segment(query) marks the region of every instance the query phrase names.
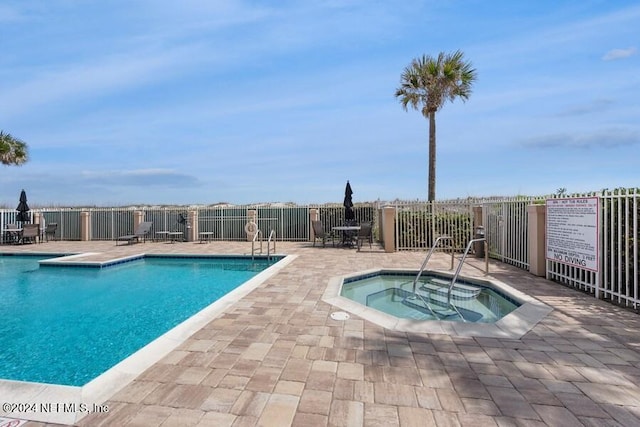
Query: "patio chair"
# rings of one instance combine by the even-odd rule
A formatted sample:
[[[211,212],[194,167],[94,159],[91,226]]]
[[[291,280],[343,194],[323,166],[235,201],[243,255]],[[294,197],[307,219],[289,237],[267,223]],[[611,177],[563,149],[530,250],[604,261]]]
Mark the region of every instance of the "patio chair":
[[[332,246],[335,246],[333,233],[329,233],[325,231],[321,221],[317,220],[312,222],[313,234],[314,234],[313,245],[315,248],[316,239],[321,239],[324,248],[326,245],[326,241],[331,238]]]
[[[20,237],[20,229],[17,224],[13,223],[8,223],[2,231],[3,235],[2,236],[2,240],[3,244],[14,244],[18,242]]]
[[[45,239],[48,243],[50,237],[52,239],[50,240],[55,240],[55,235],[57,230],[58,224],[56,223],[50,223],[46,225],[44,232],[44,235]]]
[[[24,244],[25,243],[35,243],[40,234],[39,224],[24,224],[22,232],[20,239],[20,243]]]
[[[360,224],[360,231],[359,229],[356,237],[357,241],[357,249],[359,252],[363,241],[368,241],[371,249],[372,247],[373,238],[372,233],[372,222],[364,222]]]
[[[132,234],[116,237],[116,247],[119,241],[127,241],[128,245],[134,242],[140,242],[141,237],[145,243],[146,241],[146,237],[149,233],[153,223],[149,221],[145,222],[141,222],[136,228]]]

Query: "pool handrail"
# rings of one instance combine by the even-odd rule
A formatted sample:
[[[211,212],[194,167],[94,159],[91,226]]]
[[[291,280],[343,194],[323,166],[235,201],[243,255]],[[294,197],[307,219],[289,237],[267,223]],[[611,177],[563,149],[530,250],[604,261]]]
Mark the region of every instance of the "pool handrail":
[[[271,230],[268,237],[267,246],[267,259],[270,259],[270,252],[272,237],[273,239],[273,250],[275,254],[276,248],[276,242],[275,238],[276,234],[274,229],[271,229]]]
[[[260,237],[260,245],[259,250],[260,248],[260,254],[262,254],[262,242],[263,240],[262,231],[258,228],[253,236],[252,240],[252,244],[251,253],[252,259],[254,259],[255,247],[255,242],[259,235]]]
[[[251,255],[253,260],[255,256],[255,243],[258,238],[260,243],[259,250],[259,254],[263,254],[263,233],[261,229],[257,229],[252,239],[252,246]],[[276,248],[276,244],[275,237],[276,235],[275,230],[271,229],[268,237],[267,246],[267,259],[271,259],[271,243],[273,240],[273,250],[275,254]]]
[[[453,241],[453,237],[444,235],[437,237],[424,260],[416,277],[413,282],[412,290],[413,294],[416,294],[416,286],[429,260],[436,248],[438,244],[441,240],[449,240]],[[454,257],[454,252],[451,244],[451,269],[453,269]]]
[[[460,273],[466,257],[473,243],[482,241],[486,243],[486,236],[481,238],[476,238],[469,241],[461,258],[457,268],[451,281],[449,285],[447,297],[447,304],[452,307],[451,300],[452,289]],[[487,258],[487,252],[485,247],[485,258]]]

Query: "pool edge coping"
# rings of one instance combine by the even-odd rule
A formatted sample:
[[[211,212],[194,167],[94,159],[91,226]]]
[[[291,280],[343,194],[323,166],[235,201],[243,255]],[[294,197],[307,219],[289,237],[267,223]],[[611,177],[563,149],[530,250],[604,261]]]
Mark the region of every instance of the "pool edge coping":
[[[156,364],[195,333],[229,309],[271,277],[278,273],[297,258],[298,254],[273,254],[282,258],[273,265],[260,272],[224,296],[196,313],[135,352],[83,386],[58,385],[42,383],[0,379],[0,396],[3,396],[3,403],[12,404],[34,404],[37,408],[41,404],[70,404],[75,408],[92,408],[96,405],[101,405],[116,394],[147,369]],[[25,412],[6,412],[0,407],[0,416],[29,421],[73,425],[91,413],[84,411],[74,412],[70,411],[50,412],[29,411]],[[214,258],[228,257],[245,258],[251,257],[243,254],[208,256]],[[169,257],[176,256],[170,253]]]
[[[553,308],[533,297],[524,293],[489,275],[482,277],[464,277],[484,283],[490,287],[507,293],[521,304],[515,310],[493,324],[465,323],[438,320],[426,321],[421,321],[399,318],[361,304],[341,296],[341,292],[344,280],[369,275],[381,275],[385,273],[415,275],[419,272],[415,269],[399,268],[375,268],[341,275],[330,278],[322,298],[324,302],[388,329],[401,332],[439,334],[466,337],[519,339],[551,312]],[[435,269],[424,271],[446,276],[453,277],[451,273]]]

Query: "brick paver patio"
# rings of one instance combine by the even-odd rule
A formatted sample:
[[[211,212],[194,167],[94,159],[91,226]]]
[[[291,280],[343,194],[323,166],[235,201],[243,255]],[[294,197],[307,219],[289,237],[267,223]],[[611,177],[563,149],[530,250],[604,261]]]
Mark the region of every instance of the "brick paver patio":
[[[81,426],[382,426],[640,426],[640,316],[507,265],[491,262],[491,275],[550,305],[554,310],[521,339],[484,338],[398,332],[382,328],[352,315],[347,321],[332,320],[330,314],[337,310],[321,300],[328,280],[334,276],[372,268],[389,267],[418,268],[425,253],[384,253],[379,249],[358,251],[339,248],[312,248],[310,242],[278,243],[278,253],[295,254],[296,259],[105,402],[110,412],[86,416],[77,424]],[[142,252],[167,253],[247,253],[251,248],[247,242],[179,243],[150,243],[116,247],[113,242],[50,242],[42,245],[2,246],[0,251],[96,252],[107,258]],[[481,260],[473,260],[462,272],[467,275],[483,276]],[[448,269],[449,258],[436,255],[429,267]],[[28,422],[27,426],[44,426],[43,422]]]

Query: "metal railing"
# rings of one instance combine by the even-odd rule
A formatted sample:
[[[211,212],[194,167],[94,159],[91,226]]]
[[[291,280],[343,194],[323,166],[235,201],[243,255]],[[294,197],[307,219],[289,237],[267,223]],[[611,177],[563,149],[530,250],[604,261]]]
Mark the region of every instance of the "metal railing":
[[[528,214],[527,210],[530,205],[541,200],[540,198],[526,197],[517,197],[488,201],[482,203],[483,220],[490,257],[523,269],[529,269],[529,255]]]
[[[269,234],[267,244],[267,258],[270,259],[271,251],[270,253],[271,243],[273,240],[273,251],[275,254],[276,250],[276,242],[275,238],[276,234],[275,230],[272,229]]]
[[[277,230],[273,240],[290,241],[308,241],[310,237],[310,209],[317,209],[326,232],[344,223],[344,207],[336,204],[302,206],[264,206],[172,207],[108,208],[54,208],[34,209],[30,213],[32,220],[35,214],[42,214],[46,223],[57,223],[56,240],[81,240],[80,221],[82,211],[90,214],[89,238],[93,240],[110,240],[133,231],[134,211],[142,211],[145,220],[153,222],[152,234],[163,230],[186,231],[186,225],[178,222],[179,215],[194,210],[198,219],[198,229],[203,232],[213,232],[212,240],[245,240],[244,224],[248,218],[248,210],[256,211],[258,224],[261,229]],[[491,257],[524,269],[529,268],[528,206],[535,203],[544,203],[545,196],[529,197],[464,199],[432,202],[394,202],[396,213],[394,227],[397,250],[425,250],[430,248],[429,242],[435,241],[435,236],[446,235],[451,236],[455,250],[461,251],[474,236],[473,209],[481,206],[488,253]],[[599,271],[590,271],[550,260],[547,261],[547,278],[594,294],[597,287],[601,296],[621,305],[640,308],[640,189],[616,189],[575,195],[571,197],[599,196]],[[374,224],[374,237],[380,237],[380,203],[356,204],[354,209],[357,222],[370,221]],[[12,209],[0,209],[0,227],[16,222],[16,211]]]
[[[255,256],[255,245],[256,239],[260,238],[259,241],[260,244],[259,249],[259,254],[262,254],[262,240],[263,242],[262,235],[262,231],[258,228],[254,234],[251,243],[251,256],[253,260]]]
[[[428,262],[440,241],[449,240],[453,239],[449,236],[438,236],[429,251],[422,264],[413,282],[412,287],[412,291],[415,295],[416,291],[416,286]],[[453,269],[454,257],[454,251],[452,246],[451,248],[451,269]]]
[[[296,206],[251,206],[189,207],[82,208],[46,208],[34,209],[28,213],[32,216],[42,213],[46,223],[59,223],[56,235],[57,240],[81,240],[80,213],[89,212],[89,240],[111,240],[123,235],[130,234],[134,227],[134,215],[136,211],[142,212],[144,220],[154,223],[149,235],[155,236],[155,232],[178,231],[187,232],[187,224],[179,222],[180,215],[187,216],[187,212],[194,212],[197,219],[197,229],[201,232],[210,232],[209,239],[221,241],[242,241],[246,239],[244,226],[248,219],[253,218],[248,215],[249,210],[256,212],[256,222],[262,230],[275,230],[274,240],[287,241],[308,241],[310,237],[310,209],[317,209],[325,227],[329,230],[335,225],[342,225],[344,221],[344,206],[330,205]],[[377,228],[378,219],[377,204],[357,204],[354,210],[358,221],[372,221],[375,237],[378,233]],[[17,212],[13,209],[0,209],[0,225],[5,229],[7,224],[14,223]]]
[[[437,236],[444,235],[451,236],[453,247],[457,250],[461,250],[469,239],[473,237],[473,207],[477,204],[472,198],[463,200],[424,202],[395,203],[396,217],[395,224],[396,244],[397,250],[422,250],[427,249]]]
[[[466,247],[454,274],[449,285],[447,295],[447,304],[451,306],[451,297],[453,288],[457,280],[460,273],[465,260],[470,250],[472,245],[476,242],[484,242],[486,245],[486,238],[483,237],[470,240]],[[485,245],[485,257],[486,273],[488,273],[488,253]]]

